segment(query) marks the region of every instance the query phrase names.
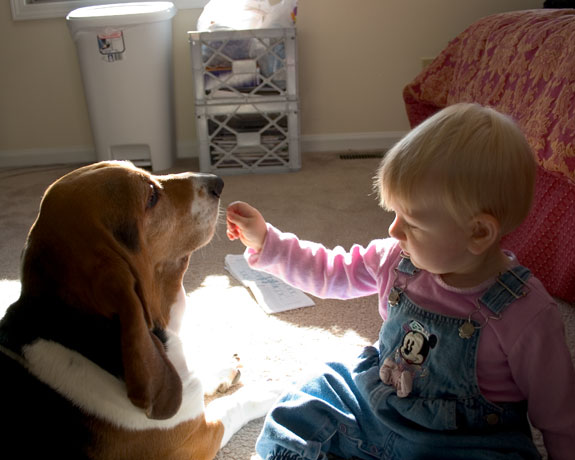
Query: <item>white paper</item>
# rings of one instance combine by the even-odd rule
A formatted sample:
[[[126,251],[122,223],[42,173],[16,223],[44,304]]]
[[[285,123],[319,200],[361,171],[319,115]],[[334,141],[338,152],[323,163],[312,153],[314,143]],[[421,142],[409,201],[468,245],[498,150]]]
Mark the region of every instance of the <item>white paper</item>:
[[[251,269],[242,255],[234,255],[230,254],[225,256],[225,268],[237,279],[245,286],[250,289],[257,302],[265,312],[272,314],[304,307],[315,306],[314,301],[300,290],[291,286],[274,276],[266,273]]]

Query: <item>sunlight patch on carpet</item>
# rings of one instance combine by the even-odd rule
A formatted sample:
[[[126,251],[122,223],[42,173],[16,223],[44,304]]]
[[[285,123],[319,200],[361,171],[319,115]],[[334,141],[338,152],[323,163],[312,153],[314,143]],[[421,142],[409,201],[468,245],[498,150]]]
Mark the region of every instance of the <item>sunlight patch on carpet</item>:
[[[3,317],[6,311],[10,305],[18,299],[20,295],[21,285],[19,281],[15,280],[0,280],[0,318]]]

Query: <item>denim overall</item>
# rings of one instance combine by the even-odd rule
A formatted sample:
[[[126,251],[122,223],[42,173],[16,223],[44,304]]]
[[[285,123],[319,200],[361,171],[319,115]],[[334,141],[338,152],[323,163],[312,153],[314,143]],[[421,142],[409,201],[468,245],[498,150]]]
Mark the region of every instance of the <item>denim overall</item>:
[[[256,446],[258,454],[264,459],[305,460],[326,459],[328,452],[344,458],[379,459],[535,459],[540,457],[532,441],[526,413],[526,402],[498,404],[491,403],[481,395],[476,377],[476,356],[481,328],[486,322],[476,323],[474,314],[468,319],[455,318],[426,311],[411,301],[407,295],[409,281],[419,273],[408,258],[403,258],[396,269],[397,279],[388,300],[388,317],[382,326],[379,338],[379,350],[368,346],[360,357],[359,364],[327,363],[320,376],[309,381],[302,387],[285,395],[268,415]],[[525,282],[530,276],[529,270],[520,265],[501,275],[479,300],[493,313],[489,320],[497,320],[511,302],[526,294]]]

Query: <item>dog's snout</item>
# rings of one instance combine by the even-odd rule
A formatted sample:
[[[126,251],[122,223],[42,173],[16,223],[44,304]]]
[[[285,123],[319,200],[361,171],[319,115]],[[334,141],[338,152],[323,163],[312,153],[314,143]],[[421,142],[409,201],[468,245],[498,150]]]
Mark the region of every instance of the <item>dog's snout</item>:
[[[209,193],[219,199],[221,195],[224,187],[224,181],[218,176],[213,176],[208,183],[207,188],[208,186],[208,191]]]

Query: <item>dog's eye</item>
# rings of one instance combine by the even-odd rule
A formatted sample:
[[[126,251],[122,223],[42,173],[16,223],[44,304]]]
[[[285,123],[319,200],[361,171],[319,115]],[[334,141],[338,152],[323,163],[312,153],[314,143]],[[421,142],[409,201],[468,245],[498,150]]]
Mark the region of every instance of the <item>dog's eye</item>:
[[[148,200],[146,206],[148,209],[152,208],[157,204],[159,197],[159,192],[158,188],[154,184],[150,184],[149,186],[150,188],[150,192],[148,198]]]

